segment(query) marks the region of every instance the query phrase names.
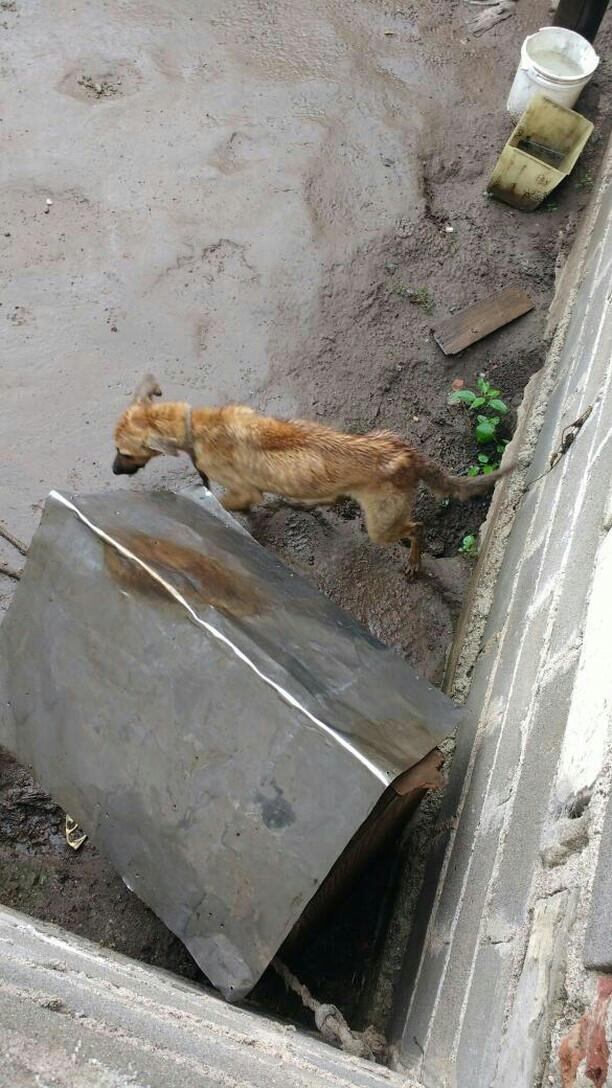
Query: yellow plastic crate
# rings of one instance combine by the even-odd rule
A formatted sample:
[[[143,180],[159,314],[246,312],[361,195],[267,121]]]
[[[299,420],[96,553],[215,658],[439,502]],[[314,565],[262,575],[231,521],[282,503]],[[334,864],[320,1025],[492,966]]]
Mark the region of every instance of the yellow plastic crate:
[[[488,192],[493,196],[521,210],[533,210],[571,173],[593,130],[593,124],[581,115],[554,102],[542,95],[537,95],[526,109],[499,157],[488,186]]]

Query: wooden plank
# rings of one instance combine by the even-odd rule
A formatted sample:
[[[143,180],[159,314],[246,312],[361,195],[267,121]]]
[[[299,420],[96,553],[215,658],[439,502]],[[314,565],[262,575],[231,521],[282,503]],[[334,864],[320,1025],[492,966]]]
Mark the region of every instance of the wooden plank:
[[[440,324],[433,332],[435,340],[446,355],[454,355],[503,326],[533,309],[534,304],[524,290],[514,287],[509,287],[461,311]]]

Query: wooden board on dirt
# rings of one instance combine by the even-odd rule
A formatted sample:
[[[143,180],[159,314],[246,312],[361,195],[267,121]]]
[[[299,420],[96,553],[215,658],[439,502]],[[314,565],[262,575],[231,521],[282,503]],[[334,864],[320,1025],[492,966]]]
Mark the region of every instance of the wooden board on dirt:
[[[472,344],[533,309],[534,304],[524,290],[510,286],[463,310],[440,324],[433,332],[435,340],[446,355],[454,355]]]

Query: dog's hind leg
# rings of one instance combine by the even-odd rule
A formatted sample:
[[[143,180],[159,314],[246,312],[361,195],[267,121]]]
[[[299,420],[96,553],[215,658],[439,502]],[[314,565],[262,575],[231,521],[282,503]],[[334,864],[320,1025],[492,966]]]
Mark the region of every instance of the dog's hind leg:
[[[325,506],[334,505],[337,501],[337,496],[326,496],[318,499],[308,500],[304,500],[289,498],[283,500],[284,504],[296,509],[311,510],[319,506]]]
[[[370,495],[359,494],[359,500],[364,512],[368,534],[375,543],[390,545],[410,539],[410,551],[408,559],[407,574],[410,579],[420,573],[423,539],[422,523],[414,521],[411,516],[414,499],[414,487],[401,492],[393,485]]]
[[[248,512],[252,506],[261,503],[263,499],[262,493],[255,489],[241,491],[235,490],[230,490],[222,497],[221,504],[227,511],[242,512]]]
[[[421,568],[423,545],[423,526],[421,522],[409,521],[404,523],[401,532],[401,537],[402,543],[410,539],[410,549],[408,559],[407,572],[408,578],[414,578],[420,573]]]

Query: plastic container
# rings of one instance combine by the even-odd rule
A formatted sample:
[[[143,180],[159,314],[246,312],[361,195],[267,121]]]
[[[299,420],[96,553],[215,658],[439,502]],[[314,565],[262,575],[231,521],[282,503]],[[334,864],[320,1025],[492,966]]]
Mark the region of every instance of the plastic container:
[[[521,50],[521,58],[507,102],[507,110],[516,122],[521,116],[531,100],[537,93],[543,93],[549,99],[569,109],[573,107],[583,89],[591,78],[599,63],[599,57],[590,43],[576,32],[560,27],[544,27],[524,40]]]
[[[490,180],[487,192],[499,199],[521,210],[534,210],[573,169],[593,130],[592,122],[538,93],[530,103],[501,153]]]

